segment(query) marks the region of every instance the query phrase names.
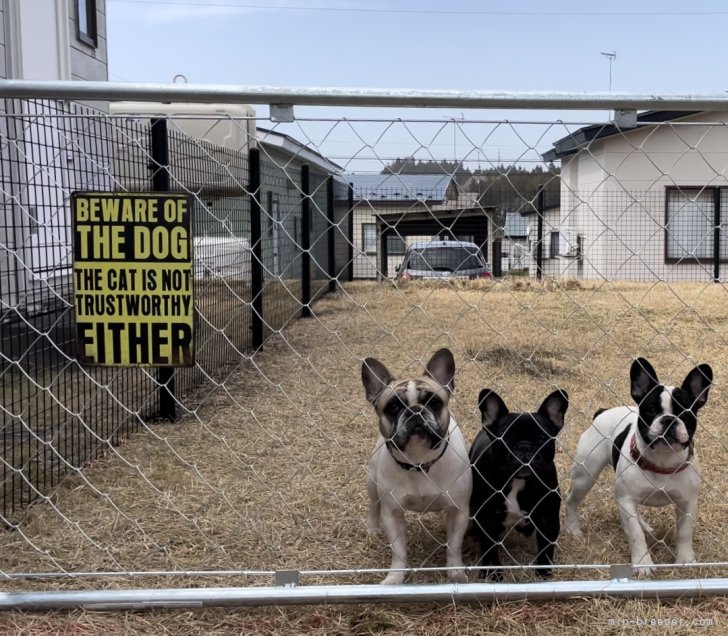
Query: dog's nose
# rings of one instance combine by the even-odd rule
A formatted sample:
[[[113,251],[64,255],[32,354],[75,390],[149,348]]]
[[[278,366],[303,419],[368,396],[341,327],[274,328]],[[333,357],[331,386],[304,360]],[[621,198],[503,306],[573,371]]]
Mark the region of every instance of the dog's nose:
[[[418,415],[415,415],[410,419],[408,429],[410,435],[416,435],[425,436],[429,434],[429,428],[424,418]]]
[[[516,445],[512,447],[512,451],[516,458],[520,461],[525,464],[530,462],[534,455],[534,451],[533,447],[529,444],[522,443]]]
[[[662,427],[662,433],[664,437],[670,438],[674,438],[676,429],[680,422],[679,418],[669,415],[671,416],[664,416],[661,421]]]

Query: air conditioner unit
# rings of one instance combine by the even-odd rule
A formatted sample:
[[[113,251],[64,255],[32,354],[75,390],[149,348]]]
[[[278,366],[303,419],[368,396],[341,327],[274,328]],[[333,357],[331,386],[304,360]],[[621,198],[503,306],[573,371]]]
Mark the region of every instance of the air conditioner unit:
[[[574,230],[572,229],[562,229],[560,235],[559,256],[567,258],[577,258],[581,256],[581,249],[583,237]]]

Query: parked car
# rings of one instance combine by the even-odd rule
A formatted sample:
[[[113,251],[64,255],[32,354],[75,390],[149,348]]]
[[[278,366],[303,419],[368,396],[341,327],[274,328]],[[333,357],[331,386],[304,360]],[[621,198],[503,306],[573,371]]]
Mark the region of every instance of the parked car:
[[[397,280],[406,281],[416,279],[469,279],[488,278],[492,275],[490,268],[481,255],[479,247],[474,242],[438,240],[425,243],[415,243],[407,249],[402,263],[398,268]]]

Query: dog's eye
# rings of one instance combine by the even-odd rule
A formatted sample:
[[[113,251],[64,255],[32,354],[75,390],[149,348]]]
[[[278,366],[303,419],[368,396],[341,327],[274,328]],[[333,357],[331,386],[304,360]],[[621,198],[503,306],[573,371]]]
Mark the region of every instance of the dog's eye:
[[[657,414],[658,410],[653,404],[649,404],[644,407],[644,409],[645,413],[650,416],[655,416],[653,415]]]
[[[402,407],[402,403],[398,398],[389,402],[385,408],[384,411],[387,415],[394,416],[398,414]]]
[[[428,399],[426,403],[428,407],[433,410],[439,410],[443,405],[443,401],[438,397],[433,395]]]

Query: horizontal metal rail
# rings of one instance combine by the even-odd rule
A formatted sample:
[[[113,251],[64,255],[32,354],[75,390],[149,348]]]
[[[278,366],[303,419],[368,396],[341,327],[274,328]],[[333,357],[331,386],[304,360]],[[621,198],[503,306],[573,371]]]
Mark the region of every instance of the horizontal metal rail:
[[[11,581],[52,579],[135,578],[168,577],[172,578],[236,577],[274,577],[276,570],[231,570],[125,570],[86,571],[32,572],[0,572],[0,580]],[[457,567],[433,566],[428,567],[392,569],[388,568],[317,569],[301,570],[296,572],[302,577],[347,576],[378,574],[385,575],[392,571],[411,573],[419,573],[446,572],[457,569],[463,569],[472,573],[493,569],[488,566],[473,566]],[[502,565],[498,568],[504,571],[526,571],[535,572],[539,569],[547,568],[556,571],[609,571],[614,564],[584,563],[574,564],[528,565]],[[656,563],[651,566],[658,570],[683,570],[728,567],[728,561],[715,562],[673,563]]]
[[[728,93],[684,95],[651,94],[483,91],[383,89],[365,88],[307,87],[303,88],[235,85],[227,84],[182,84],[15,80],[0,80],[0,98],[59,99],[101,101],[134,101],[204,103],[334,106],[379,107],[415,107],[481,109],[502,109],[637,110],[650,109],[673,110],[728,110]]]
[[[325,586],[236,587],[165,589],[100,590],[0,593],[0,610],[46,611],[51,610],[86,609],[90,610],[223,607],[244,606],[405,602],[411,603],[430,602],[485,602],[518,600],[541,601],[565,600],[578,597],[658,598],[663,599],[680,597],[689,594],[694,597],[723,596],[728,594],[728,579],[697,580],[697,579],[668,581],[628,581],[624,580],[523,583],[489,583],[410,585],[347,585]]]

